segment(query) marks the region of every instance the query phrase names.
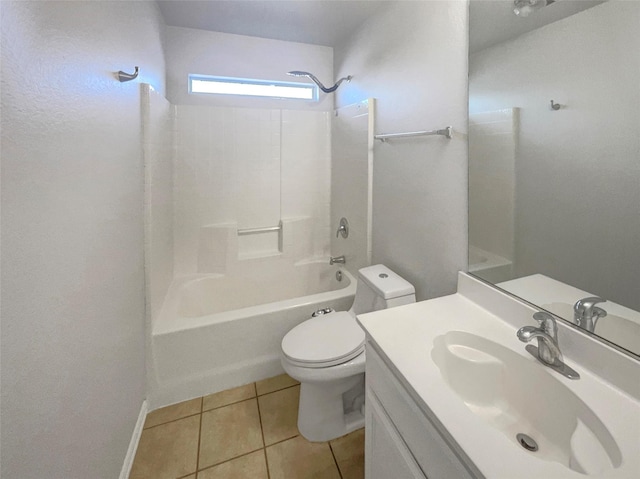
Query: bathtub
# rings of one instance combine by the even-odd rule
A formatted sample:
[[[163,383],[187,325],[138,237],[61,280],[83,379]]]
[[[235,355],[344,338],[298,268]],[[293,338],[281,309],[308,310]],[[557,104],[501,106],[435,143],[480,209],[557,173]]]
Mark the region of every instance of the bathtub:
[[[277,269],[269,275],[261,268],[255,268],[255,272],[233,277],[216,274],[188,276],[174,279],[168,290],[161,312],[152,322],[150,375],[149,380],[149,402],[152,409],[230,388],[283,373],[280,363],[280,346],[283,336],[292,328],[310,317],[316,309],[330,307],[339,310],[347,310],[352,306],[357,281],[342,268],[342,281],[336,279],[337,268],[322,262],[310,262]]]
[[[468,272],[480,277],[485,280],[494,283],[505,281],[513,278],[513,262],[506,258],[472,245],[469,245]]]

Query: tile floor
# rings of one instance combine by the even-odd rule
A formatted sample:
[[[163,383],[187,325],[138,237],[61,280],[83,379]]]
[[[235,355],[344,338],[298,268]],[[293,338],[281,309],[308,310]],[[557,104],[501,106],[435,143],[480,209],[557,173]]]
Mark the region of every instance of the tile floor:
[[[148,414],[129,479],[352,479],[362,479],[364,475],[364,429],[326,443],[312,443],[305,440],[297,431],[297,413],[300,384],[285,374],[251,384],[159,409]]]

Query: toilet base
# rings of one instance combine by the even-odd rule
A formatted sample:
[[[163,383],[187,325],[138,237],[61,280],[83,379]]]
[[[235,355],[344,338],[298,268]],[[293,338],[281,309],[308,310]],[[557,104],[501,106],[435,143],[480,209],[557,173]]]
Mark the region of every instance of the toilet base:
[[[298,418],[298,428],[301,434],[308,440],[312,442],[323,442],[337,438],[364,426],[363,404],[364,390],[364,374],[357,375],[330,382],[317,383],[301,382],[300,399]]]

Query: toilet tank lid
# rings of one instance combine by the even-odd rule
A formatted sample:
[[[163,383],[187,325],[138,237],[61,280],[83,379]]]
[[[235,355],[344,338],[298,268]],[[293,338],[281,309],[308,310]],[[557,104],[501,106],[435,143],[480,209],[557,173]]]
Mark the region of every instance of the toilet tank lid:
[[[385,299],[390,299],[415,294],[415,289],[413,285],[392,271],[384,265],[380,264],[363,268],[359,270],[359,278]]]

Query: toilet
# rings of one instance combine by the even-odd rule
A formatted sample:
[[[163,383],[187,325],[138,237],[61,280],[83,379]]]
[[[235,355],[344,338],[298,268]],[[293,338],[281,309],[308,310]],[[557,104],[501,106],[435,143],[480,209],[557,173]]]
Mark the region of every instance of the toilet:
[[[415,302],[415,289],[411,284],[383,265],[374,265],[359,270],[357,287],[353,305],[349,311],[333,312],[318,315],[307,320],[290,330],[282,339],[281,362],[287,374],[301,383],[298,417],[298,430],[309,441],[320,442],[332,440],[364,426],[365,333],[356,322],[356,315]]]

